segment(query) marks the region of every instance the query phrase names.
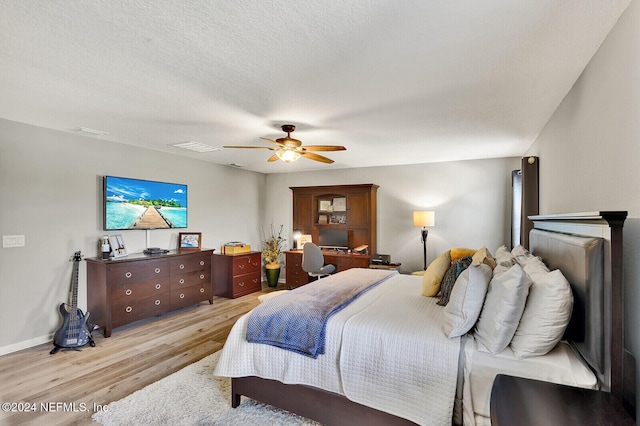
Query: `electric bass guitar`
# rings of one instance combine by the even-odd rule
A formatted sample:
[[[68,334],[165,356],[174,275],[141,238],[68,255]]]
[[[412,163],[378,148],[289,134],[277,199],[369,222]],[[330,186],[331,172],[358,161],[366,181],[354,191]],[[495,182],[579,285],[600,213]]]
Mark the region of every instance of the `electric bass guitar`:
[[[82,259],[81,251],[76,251],[72,259],[74,263],[73,267],[70,298],[70,304],[64,303],[60,304],[59,309],[60,313],[63,318],[63,322],[59,329],[55,332],[53,340],[54,348],[50,353],[54,354],[61,348],[76,348],[84,346],[88,343],[93,347],[95,346],[87,321],[90,314],[83,314],[82,310],[77,307],[78,279],[78,275],[79,263]]]

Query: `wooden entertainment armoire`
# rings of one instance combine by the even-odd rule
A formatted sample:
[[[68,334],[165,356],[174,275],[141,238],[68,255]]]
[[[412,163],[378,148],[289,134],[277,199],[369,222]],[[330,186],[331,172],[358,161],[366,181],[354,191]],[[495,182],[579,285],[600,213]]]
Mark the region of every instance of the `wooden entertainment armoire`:
[[[325,252],[325,263],[334,264],[339,272],[354,267],[368,267],[372,256],[377,253],[377,193],[378,185],[372,184],[356,184],[350,185],[291,187],[293,193],[293,227],[294,231],[304,235],[311,235],[312,241],[319,241],[319,229],[346,229],[348,233],[348,247],[352,249],[364,245],[368,245],[367,254],[358,254],[338,252]],[[288,286],[295,287],[309,283],[309,275],[302,270],[302,250],[297,250],[286,251],[286,282]]]

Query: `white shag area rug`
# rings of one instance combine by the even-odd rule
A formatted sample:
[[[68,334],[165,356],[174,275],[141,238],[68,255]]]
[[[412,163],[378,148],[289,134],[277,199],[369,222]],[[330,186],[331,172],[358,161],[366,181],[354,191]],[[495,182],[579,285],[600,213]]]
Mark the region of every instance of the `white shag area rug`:
[[[271,406],[259,403],[251,399],[243,397],[240,406],[234,409],[230,406],[231,383],[230,379],[213,376],[213,371],[221,353],[217,352],[118,401],[108,404],[104,410],[93,415],[92,419],[105,426],[138,425],[226,425],[242,426],[247,425],[293,425],[320,426],[317,423]]]

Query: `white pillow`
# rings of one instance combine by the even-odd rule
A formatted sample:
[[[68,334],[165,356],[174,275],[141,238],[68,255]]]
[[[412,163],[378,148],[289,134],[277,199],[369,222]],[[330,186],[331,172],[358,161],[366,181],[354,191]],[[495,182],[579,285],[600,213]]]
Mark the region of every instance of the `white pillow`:
[[[512,249],[511,253],[517,262],[523,267],[527,262],[529,260],[536,257],[532,254],[522,245],[517,245]]]
[[[476,322],[482,309],[488,286],[492,273],[491,267],[485,264],[472,265],[460,274],[456,282],[451,293],[449,301],[444,310],[444,320],[443,329],[448,338],[452,338],[461,336],[469,331]]]
[[[522,317],[511,343],[511,347],[517,360],[539,355],[544,355],[554,348],[561,339],[570,320],[573,304],[573,296],[569,283],[559,270],[544,273],[539,270],[532,275],[533,281]]]
[[[511,253],[506,247],[507,246],[501,245],[496,251],[494,257],[496,264],[493,271],[493,277],[500,275],[510,269],[513,265],[517,263],[515,259]]]
[[[517,328],[524,309],[529,289],[532,283],[531,279],[524,271],[520,265],[515,264],[507,271],[500,275],[494,276],[490,282],[482,311],[476,327],[475,337],[492,353],[499,353],[507,347],[512,339]]]

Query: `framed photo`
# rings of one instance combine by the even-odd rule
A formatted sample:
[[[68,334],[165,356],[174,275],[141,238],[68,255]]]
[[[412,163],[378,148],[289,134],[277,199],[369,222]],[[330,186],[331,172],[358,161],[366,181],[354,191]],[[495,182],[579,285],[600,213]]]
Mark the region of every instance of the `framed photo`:
[[[111,247],[111,251],[115,259],[120,257],[127,256],[127,252],[122,235],[120,234],[109,235],[109,243]]]
[[[312,242],[312,235],[308,234],[304,234],[299,238],[298,249],[300,249],[308,242]]]
[[[329,212],[333,209],[332,208],[331,200],[319,200],[319,211],[324,212]]]
[[[345,197],[341,197],[339,198],[334,198],[332,203],[334,212],[346,212],[346,199]]]
[[[197,250],[201,249],[201,232],[180,232],[178,239],[178,250]]]

